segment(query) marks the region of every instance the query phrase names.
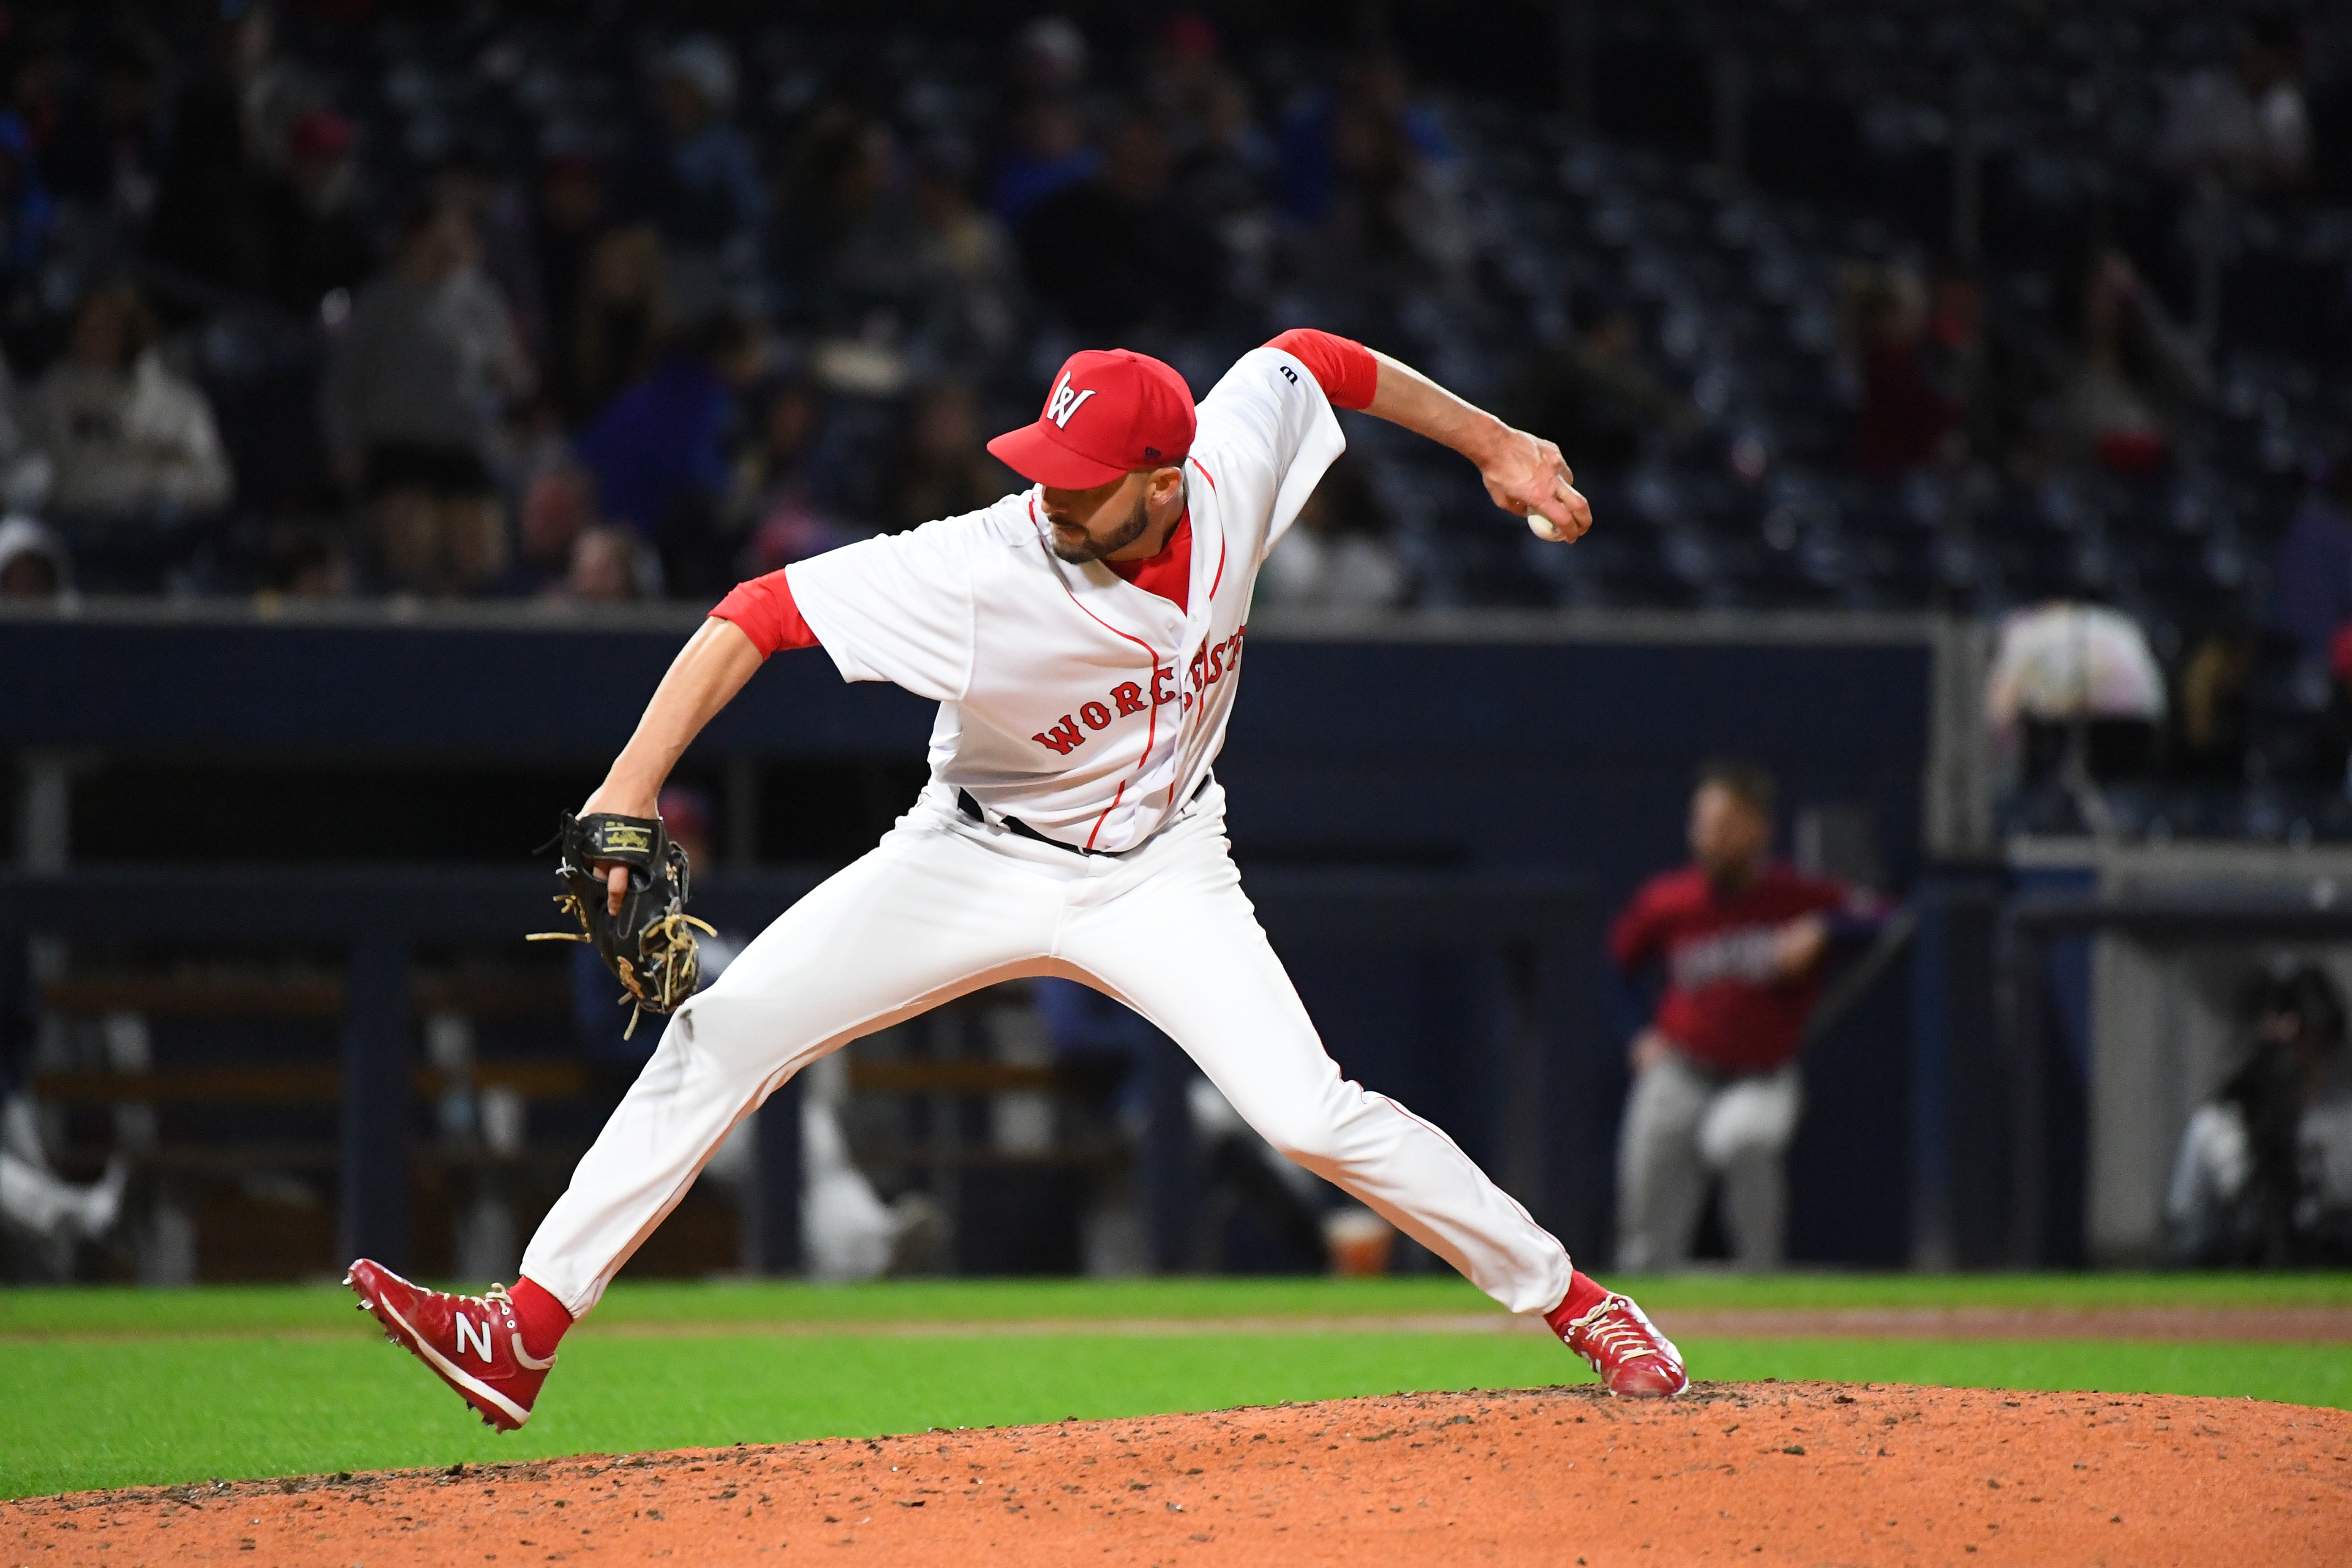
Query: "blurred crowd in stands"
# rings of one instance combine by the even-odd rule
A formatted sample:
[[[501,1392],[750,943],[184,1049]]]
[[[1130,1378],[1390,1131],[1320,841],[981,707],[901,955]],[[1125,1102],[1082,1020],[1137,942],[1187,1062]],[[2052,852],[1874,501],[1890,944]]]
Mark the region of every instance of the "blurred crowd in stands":
[[[1325,314],[1277,292],[1313,273],[1393,297],[1461,263],[1439,174],[1454,154],[1386,53],[1349,56],[1273,100],[1226,60],[1214,26],[1185,14],[1108,62],[1069,22],[1045,17],[982,43],[663,33],[652,13],[572,27],[477,16],[455,30],[392,5],[225,6],[225,18],[176,33],[63,7],[7,11],[0,121],[0,334],[10,365],[0,578],[11,592],[691,600],[842,542],[973,508],[1017,486],[982,446],[1036,398],[1039,366],[1082,342],[1127,343],[1166,354],[1202,384],[1291,313]],[[1361,479],[1326,497],[1281,592],[1300,598],[1390,605],[1409,590]]]
[[[1132,29],[1011,13],[950,31],[771,20],[682,34],[655,9],[427,11],[364,0],[259,1],[178,13],[26,4],[0,11],[0,594],[696,599],[836,543],[982,504],[1014,485],[982,443],[1027,416],[1052,366],[1074,346],[1120,343],[1167,357],[1203,393],[1234,355],[1288,324],[1325,326],[1407,358],[1567,450],[1601,522],[1575,550],[1534,548],[1454,461],[1367,424],[1263,579],[1266,600],[1309,605],[1955,610],[1988,618],[2099,609],[2143,643],[2148,677],[2111,713],[2084,680],[2011,684],[1992,718],[2060,735],[2021,747],[2011,826],[2203,832],[2352,832],[2343,765],[2352,747],[2352,25],[2336,10],[2231,5],[1832,4],[1784,13],[1689,3],[1596,16],[1580,54],[1536,100],[1453,80],[1391,35],[1284,39],[1278,19],[1254,19],[1245,47],[1191,11]],[[2235,790],[2227,808],[2167,803],[2200,780]],[[2263,788],[2315,791],[2336,806],[2255,802]],[[2085,804],[2083,779],[2122,784],[2122,805]]]

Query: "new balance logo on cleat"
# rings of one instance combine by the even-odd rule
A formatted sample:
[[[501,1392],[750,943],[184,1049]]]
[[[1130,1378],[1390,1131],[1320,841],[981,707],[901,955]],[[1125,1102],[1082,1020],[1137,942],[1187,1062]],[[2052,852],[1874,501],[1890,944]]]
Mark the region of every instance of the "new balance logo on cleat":
[[[358,1294],[360,1309],[374,1314],[390,1342],[410,1351],[497,1430],[512,1432],[526,1423],[554,1355],[541,1360],[527,1354],[512,1303],[502,1287],[493,1287],[481,1297],[461,1297],[417,1286],[370,1259],[353,1263],[343,1282]]]

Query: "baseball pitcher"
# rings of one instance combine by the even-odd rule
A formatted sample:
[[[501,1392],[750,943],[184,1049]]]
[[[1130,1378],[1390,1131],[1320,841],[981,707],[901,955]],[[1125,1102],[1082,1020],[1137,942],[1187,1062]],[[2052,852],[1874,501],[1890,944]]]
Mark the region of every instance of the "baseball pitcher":
[[[1034,485],[980,510],[843,547],[738,586],[683,647],[623,752],[567,833],[567,876],[592,936],[603,918],[646,937],[641,963],[607,930],[599,947],[650,1011],[675,1006],[653,1056],[529,1245],[517,1285],[467,1299],[421,1289],[364,1258],[346,1277],[366,1310],[498,1429],[525,1423],[562,1336],[682,1196],[730,1130],[810,1061],[961,994],[1014,976],[1063,975],[1117,997],[1180,1043],[1232,1105],[1275,1148],[1379,1212],[1514,1312],[1540,1314],[1619,1395],[1675,1395],[1688,1385],[1679,1353],[1627,1297],[1603,1290],[1444,1133],[1391,1100],[1340,1077],[1256,921],[1228,852],[1222,789],[1212,773],[1237,690],[1255,577],[1345,441],[1332,408],[1359,408],[1453,447],[1476,465],[1492,499],[1549,541],[1573,541],[1591,520],[1557,447],[1505,425],[1396,361],[1322,331],[1293,330],[1242,357],[1199,405],[1169,365],[1127,350],[1075,353],[1055,377],[1036,421],[992,440],[989,449]],[[667,854],[654,811],[664,778],[698,732],[778,649],[821,646],[845,679],[890,681],[939,702],[927,787],[877,847],[782,913],[705,991],[693,994],[683,858]]]

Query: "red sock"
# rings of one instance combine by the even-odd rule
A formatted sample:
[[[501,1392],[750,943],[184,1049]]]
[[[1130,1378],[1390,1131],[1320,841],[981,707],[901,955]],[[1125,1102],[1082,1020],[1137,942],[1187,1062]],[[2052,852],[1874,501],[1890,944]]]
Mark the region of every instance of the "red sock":
[[[1570,1285],[1561,1303],[1546,1315],[1546,1321],[1555,1332],[1564,1338],[1572,1325],[1603,1301],[1610,1293],[1580,1271],[1572,1269]]]
[[[572,1326],[573,1319],[561,1301],[538,1283],[521,1277],[509,1292],[529,1355],[542,1360],[553,1355],[562,1334]]]

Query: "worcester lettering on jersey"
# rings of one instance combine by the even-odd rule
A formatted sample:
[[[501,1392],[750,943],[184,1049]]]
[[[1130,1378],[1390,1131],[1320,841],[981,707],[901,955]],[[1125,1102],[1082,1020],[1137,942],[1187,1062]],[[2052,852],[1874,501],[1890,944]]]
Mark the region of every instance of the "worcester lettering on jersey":
[[[1223,743],[1245,638],[1244,621],[1257,570],[1345,443],[1320,384],[1291,354],[1268,346],[1245,354],[1199,405],[1196,437],[1184,469],[1192,558],[1184,606],[1125,581],[1099,563],[1066,563],[1052,553],[1035,490],[1009,496],[987,509],[838,549],[786,568],[793,602],[846,680],[889,680],[940,704],[931,738],[926,804],[948,813],[962,790],[993,816],[1013,816],[1065,843],[1116,852],[1140,845],[1192,797]],[[1075,394],[1064,413],[1085,417]]]
[[[1065,756],[1087,739],[1081,729],[1102,731],[1121,718],[1149,711],[1181,698],[1187,711],[1198,693],[1237,670],[1245,626],[1215,647],[1195,654],[1188,671],[1192,690],[1181,691],[1173,685],[1175,671],[1171,666],[1154,669],[1150,699],[1136,681],[1123,681],[1108,692],[1104,700],[1083,703],[1074,715],[1066,712],[1033,737],[1039,744]]]

